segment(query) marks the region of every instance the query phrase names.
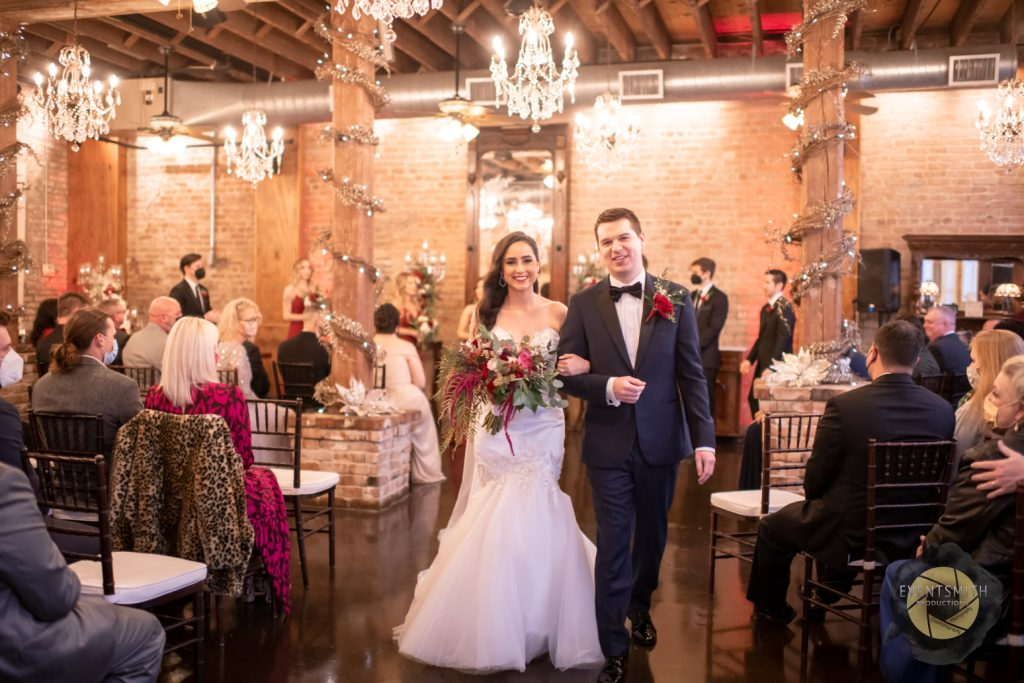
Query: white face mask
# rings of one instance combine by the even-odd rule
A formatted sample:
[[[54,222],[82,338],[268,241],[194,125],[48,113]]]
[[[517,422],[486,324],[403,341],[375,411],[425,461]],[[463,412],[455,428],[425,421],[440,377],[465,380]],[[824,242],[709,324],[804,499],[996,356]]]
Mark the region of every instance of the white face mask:
[[[0,387],[6,387],[18,383],[23,378],[24,361],[12,348],[0,362]]]
[[[972,388],[976,386],[979,379],[979,373],[975,364],[969,364],[966,369],[966,376],[969,384]]]

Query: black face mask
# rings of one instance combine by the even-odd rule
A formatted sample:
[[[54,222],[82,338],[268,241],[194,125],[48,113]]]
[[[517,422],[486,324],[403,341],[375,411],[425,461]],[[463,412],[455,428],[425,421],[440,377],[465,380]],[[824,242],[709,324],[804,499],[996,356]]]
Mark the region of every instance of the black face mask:
[[[703,282],[702,281],[700,276],[696,274],[691,274],[690,281],[693,285],[699,285]]]
[[[206,273],[204,268],[200,267],[194,272],[194,276],[197,281],[204,279]]]

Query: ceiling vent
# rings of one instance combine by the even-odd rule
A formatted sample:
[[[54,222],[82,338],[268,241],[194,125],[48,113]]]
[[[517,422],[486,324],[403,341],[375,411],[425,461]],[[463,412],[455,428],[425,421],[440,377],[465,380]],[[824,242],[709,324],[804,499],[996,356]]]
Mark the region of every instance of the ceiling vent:
[[[479,105],[492,106],[498,106],[496,86],[491,78],[465,78],[465,87],[469,94],[468,99]]]
[[[990,85],[999,83],[999,54],[978,54],[974,55],[949,55],[948,86],[956,86]]]
[[[624,101],[647,100],[664,100],[664,71],[660,69],[647,70],[619,71],[618,73],[620,100]]]
[[[803,63],[786,63],[786,91],[788,91],[791,87],[799,85],[803,77]]]

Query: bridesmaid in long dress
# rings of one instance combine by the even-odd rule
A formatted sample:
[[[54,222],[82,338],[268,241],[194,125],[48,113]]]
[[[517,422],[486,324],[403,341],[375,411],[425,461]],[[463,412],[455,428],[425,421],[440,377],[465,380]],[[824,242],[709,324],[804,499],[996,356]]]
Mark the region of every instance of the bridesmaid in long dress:
[[[420,419],[415,425],[412,436],[413,450],[411,465],[411,479],[413,483],[420,484],[437,482],[446,479],[442,473],[437,430],[429,399],[424,393],[425,375],[416,347],[395,335],[399,320],[398,310],[392,304],[384,304],[377,309],[374,316],[376,333],[374,341],[379,350],[383,352],[386,371],[385,387],[388,398],[400,408],[419,411]]]
[[[398,291],[399,301],[398,305],[399,319],[397,333],[398,338],[407,341],[415,346],[419,340],[417,320],[421,312],[422,302],[419,292],[419,280],[413,272],[403,272],[396,277],[396,286]]]
[[[290,339],[298,335],[302,330],[303,324],[304,300],[314,289],[311,280],[313,272],[312,265],[308,259],[303,258],[293,264],[293,271],[291,280],[283,292],[282,313],[284,321],[289,322],[287,338]]]

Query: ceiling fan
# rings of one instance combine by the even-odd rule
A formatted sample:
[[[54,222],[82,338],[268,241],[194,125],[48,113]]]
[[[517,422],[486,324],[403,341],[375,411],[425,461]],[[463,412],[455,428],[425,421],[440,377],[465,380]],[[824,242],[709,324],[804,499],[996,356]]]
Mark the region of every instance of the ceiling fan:
[[[479,126],[484,116],[489,112],[487,108],[459,95],[460,79],[460,51],[461,37],[464,32],[464,28],[461,24],[453,23],[452,30],[456,35],[454,62],[455,86],[453,96],[440,101],[437,106],[440,111],[436,116],[447,121],[441,132],[442,139],[449,142],[454,142],[461,139],[468,143],[477,137],[479,133]]]
[[[168,106],[169,88],[169,56],[172,49],[168,46],[162,46],[160,49],[164,56],[164,85],[163,90],[164,104],[162,113],[150,117],[149,126],[139,128],[138,133],[150,135],[144,147],[152,151],[160,151],[173,148],[217,146],[219,144],[216,139],[187,127],[183,125],[180,118],[170,113]],[[201,144],[189,144],[189,137]]]

